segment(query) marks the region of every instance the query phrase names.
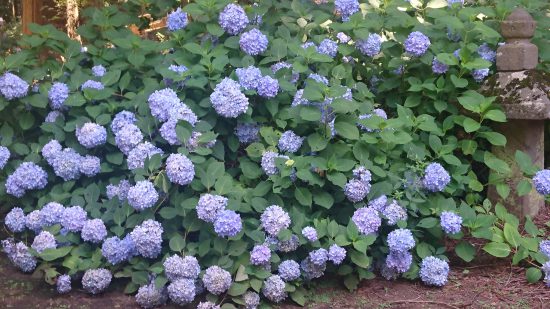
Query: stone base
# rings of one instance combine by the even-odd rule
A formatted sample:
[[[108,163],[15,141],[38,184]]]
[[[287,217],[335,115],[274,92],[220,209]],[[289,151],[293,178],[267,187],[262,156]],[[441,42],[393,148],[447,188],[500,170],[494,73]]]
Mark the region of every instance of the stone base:
[[[507,199],[503,200],[498,194],[494,186],[490,186],[488,192],[489,199],[494,203],[499,202],[503,204],[509,212],[515,214],[521,221],[527,216],[535,217],[544,205],[544,197],[536,192],[533,188],[529,194],[519,197],[516,191],[517,185],[522,179],[526,179],[515,162],[515,154],[516,150],[521,150],[530,156],[534,164],[538,167],[544,167],[544,120],[519,120],[515,119],[501,125],[496,130],[505,135],[507,139],[507,145],[504,147],[494,147],[493,152],[496,156],[509,164],[512,171],[510,177],[504,181],[510,186],[511,191]]]

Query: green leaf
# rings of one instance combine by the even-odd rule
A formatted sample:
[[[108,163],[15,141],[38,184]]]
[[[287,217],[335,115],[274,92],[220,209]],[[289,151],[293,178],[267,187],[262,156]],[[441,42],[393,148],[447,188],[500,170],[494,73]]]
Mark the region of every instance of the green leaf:
[[[510,223],[506,222],[504,225],[504,229],[503,230],[506,241],[512,246],[516,248],[522,243],[522,238],[517,228],[510,224]]]
[[[455,75],[451,75],[451,80],[455,87],[459,88],[463,88],[467,87],[468,83],[468,80],[461,78],[456,77]]]
[[[462,241],[455,247],[455,251],[457,255],[458,256],[462,259],[467,262],[471,262],[474,259],[476,251],[474,245],[473,247],[470,243],[463,241]]]
[[[464,95],[458,98],[459,103],[466,109],[475,113],[480,113],[481,111],[481,104],[485,101],[485,97],[482,95],[474,91],[467,91]]]
[[[490,242],[483,247],[483,250],[492,255],[493,256],[502,258],[506,257],[510,254],[511,250],[508,244],[495,242]]]
[[[479,130],[480,126],[481,127],[480,123],[468,117],[466,117],[463,122],[463,126],[465,131],[468,133],[470,133]]]
[[[531,267],[526,270],[526,276],[527,280],[529,283],[533,283],[537,282],[541,279],[542,275],[542,273],[540,269],[535,267]]]
[[[500,159],[499,159],[491,153],[486,151],[484,155],[484,161],[487,166],[493,170],[497,172],[507,174],[511,172],[510,168],[506,162]]]
[[[370,260],[368,256],[364,253],[360,252],[356,250],[350,250],[349,254],[353,263],[362,268],[368,269],[370,265]]]
[[[224,163],[220,162],[214,162],[209,164],[207,170],[206,169],[206,174],[204,179],[201,179],[201,181],[206,188],[212,188],[216,182],[217,179],[224,175],[225,171]]]
[[[432,228],[436,226],[439,222],[439,220],[435,218],[431,217],[426,217],[428,218],[424,218],[418,222],[417,227],[428,228]]]
[[[484,118],[492,120],[498,122],[506,122],[506,115],[501,110],[497,110],[496,109],[492,110],[489,110],[484,116]]]
[[[327,209],[329,209],[333,206],[334,202],[334,199],[330,193],[326,192],[322,191],[324,192],[317,192],[313,195],[313,199],[315,203],[316,204],[323,207]]]
[[[292,291],[290,294],[291,299],[299,305],[302,306],[304,306],[307,300],[304,293],[303,288],[298,288],[300,289],[296,289],[293,293]]]
[[[518,196],[523,196],[531,192],[532,188],[531,183],[530,181],[526,179],[522,179],[517,185],[517,192]]]
[[[185,241],[183,238],[180,234],[175,234],[175,235],[171,237],[169,242],[169,246],[172,251],[181,252],[185,247]]]
[[[312,151],[320,151],[326,148],[327,144],[328,144],[328,140],[321,135],[317,133],[312,133],[314,134],[309,135],[307,139],[309,145]]]
[[[74,248],[71,246],[65,246],[67,247],[63,247],[54,249],[50,248],[51,249],[46,249],[39,254],[40,258],[41,258],[45,261],[52,261],[65,256]]]
[[[249,287],[249,284],[247,283],[233,282],[235,283],[232,283],[229,290],[228,289],[228,294],[232,296],[237,296],[242,295],[246,292]]]
[[[359,131],[357,127],[354,123],[350,123],[345,121],[338,121],[338,118],[335,123],[334,127],[338,135],[342,136],[342,137],[350,139],[355,140],[359,138]]]
[[[297,187],[295,190],[295,197],[298,201],[301,204],[305,206],[311,206],[312,202],[312,195],[310,191],[306,188],[302,187]]]

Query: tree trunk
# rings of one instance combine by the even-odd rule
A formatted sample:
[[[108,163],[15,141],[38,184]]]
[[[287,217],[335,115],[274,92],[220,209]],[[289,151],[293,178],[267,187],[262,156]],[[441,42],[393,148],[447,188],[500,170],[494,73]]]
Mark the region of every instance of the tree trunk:
[[[16,11],[15,0],[10,0],[12,7],[12,21],[16,21],[17,15],[16,16]]]
[[[79,18],[79,9],[77,0],[67,0],[67,6],[66,10],[67,14],[67,20],[66,27],[67,33],[69,37],[77,40],[80,41],[80,37],[77,33],[76,30],[78,26]]]

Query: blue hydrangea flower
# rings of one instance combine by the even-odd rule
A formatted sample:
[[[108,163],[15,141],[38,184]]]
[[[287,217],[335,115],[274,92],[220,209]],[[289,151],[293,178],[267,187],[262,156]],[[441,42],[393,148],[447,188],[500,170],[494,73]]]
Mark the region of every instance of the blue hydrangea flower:
[[[301,89],[297,90],[294,96],[291,106],[295,107],[299,105],[310,105],[310,101],[304,98],[303,99],[303,95],[304,89]]]
[[[68,97],[69,95],[69,90],[68,86],[64,83],[60,82],[54,82],[48,92],[49,104],[52,109],[57,110],[63,109],[64,105],[64,103]]]
[[[257,309],[260,303],[260,297],[258,293],[252,291],[248,291],[244,294],[243,299],[245,303],[245,309]]]
[[[328,256],[328,260],[332,262],[332,263],[336,265],[340,265],[342,263],[346,256],[346,249],[335,244],[334,244],[329,247]]]
[[[102,65],[97,65],[93,66],[91,70],[92,70],[92,74],[96,77],[103,77],[106,73],[106,68]]]
[[[477,52],[481,58],[490,62],[494,62],[496,58],[496,52],[489,47],[487,43],[484,43],[477,48]]]
[[[240,84],[245,90],[256,90],[258,86],[258,83],[262,76],[261,70],[254,66],[249,66],[245,68],[237,68],[235,71]]]
[[[235,134],[237,137],[240,143],[247,144],[259,141],[259,132],[260,128],[258,124],[256,123],[238,123],[235,129]]]
[[[137,250],[133,241],[129,234],[122,240],[115,236],[106,239],[103,243],[101,248],[102,254],[110,264],[115,265],[124,261],[126,261],[138,254]]]
[[[432,192],[436,192],[443,191],[449,183],[451,179],[449,173],[445,170],[441,164],[435,162],[430,164],[426,168],[424,172],[424,176],[422,180],[424,186],[428,191]]]
[[[448,7],[452,7],[453,5],[453,4],[457,3],[461,6],[465,5],[464,4],[464,0],[447,0],[448,4]]]
[[[62,151],[62,147],[60,143],[57,140],[53,139],[44,145],[41,151],[42,155],[50,165],[52,165],[57,154]]]
[[[50,111],[46,116],[44,121],[47,123],[53,123],[59,118],[61,118],[63,120],[65,119],[64,115],[59,111],[55,111],[57,110],[53,111]]]
[[[317,48],[317,52],[323,54],[327,55],[333,58],[336,56],[338,49],[338,43],[330,39],[324,39],[319,45]]]
[[[95,156],[87,155],[81,159],[80,172],[85,175],[89,177],[92,177],[96,175],[100,172],[101,167],[100,166],[100,159]]]
[[[196,295],[196,290],[194,281],[190,279],[179,279],[172,282],[168,285],[167,289],[169,298],[176,304],[182,306],[191,303],[194,299]]]
[[[81,85],[81,90],[88,89],[102,90],[104,89],[104,85],[101,82],[92,80],[88,80]]]
[[[274,237],[277,242],[276,243],[276,248],[278,251],[286,253],[296,251],[299,246],[300,245],[298,236],[293,234],[288,240],[280,241],[279,241]]]
[[[127,164],[129,169],[131,170],[144,167],[144,163],[146,159],[158,154],[162,155],[163,153],[161,149],[146,141],[137,145],[136,147],[129,151],[127,159]]]
[[[319,83],[321,83],[328,86],[329,82],[327,78],[326,77],[315,73],[312,73],[308,75],[308,79],[311,79]]]
[[[168,14],[166,22],[168,30],[171,31],[176,31],[182,29],[183,29],[187,26],[188,22],[188,20],[187,13],[182,11],[179,7],[177,9],[169,14]]]
[[[370,171],[363,166],[357,166],[352,172],[354,177],[359,180],[366,182],[370,182],[372,178]]]
[[[47,182],[47,173],[39,166],[32,162],[22,162],[12,174],[8,176],[5,184],[6,192],[16,197],[22,197],[26,190],[42,189],[46,186]]]
[[[243,8],[236,4],[231,3],[226,6],[220,13],[219,18],[219,25],[228,33],[232,35],[236,35],[246,28],[249,22],[249,20]]]
[[[391,200],[393,201],[382,210],[382,213],[386,218],[388,222],[388,225],[392,226],[396,224],[400,221],[405,221],[408,217],[406,209],[399,205],[396,200]]]
[[[242,227],[242,223],[240,215],[234,211],[230,210],[223,210],[218,213],[217,219],[214,222],[214,229],[217,235],[221,237],[232,237],[237,235],[241,231]]]
[[[166,276],[169,281],[175,281],[179,279],[189,279],[194,280],[198,278],[200,271],[200,266],[197,259],[192,256],[188,256],[182,257],[178,255],[174,255],[167,258],[163,263],[164,269]]]
[[[224,210],[227,205],[228,199],[222,196],[209,194],[208,193],[202,195],[199,199],[196,209],[198,218],[207,222],[213,223],[218,216],[221,211]]]
[[[310,226],[307,226],[302,229],[302,234],[308,241],[313,242],[318,240],[318,237],[317,232],[315,228]]]
[[[69,275],[64,274],[56,278],[56,289],[59,294],[65,294],[70,292],[72,288],[71,285],[71,279]]]
[[[284,69],[292,69],[292,65],[286,62],[277,62],[271,66],[271,70],[273,74],[276,74],[279,70]],[[290,81],[291,83],[295,83],[298,81],[299,77],[299,73],[296,72],[292,70],[291,72]]]
[[[351,179],[346,183],[345,187],[344,192],[347,198],[352,202],[359,202],[363,200],[369,192],[371,187],[369,182],[366,182],[359,179]]]
[[[128,190],[127,201],[128,199],[128,204],[138,211],[141,211],[148,208],[153,207],[158,200],[159,195],[154,186],[151,182],[146,180],[139,181]]]
[[[115,135],[119,133],[119,132],[125,125],[129,124],[133,124],[138,121],[137,120],[134,113],[125,110],[116,114],[114,118],[111,123],[110,127],[112,131]]]
[[[195,174],[194,165],[185,155],[181,154],[170,154],[166,162],[166,170],[167,176],[171,183],[175,183],[181,185],[186,185],[192,182],[194,178]]]
[[[335,10],[337,14],[341,16],[343,21],[349,21],[350,16],[359,11],[359,2],[356,0],[335,0],[334,5],[335,3]]]
[[[317,265],[321,265],[326,264],[326,263],[328,259],[328,251],[325,249],[321,248],[310,252],[308,256],[310,261],[314,264]]]
[[[304,49],[307,49],[311,47],[314,47],[316,51],[316,49],[317,47],[315,43],[309,41],[304,43],[300,46]]]
[[[215,295],[219,295],[225,292],[231,287],[232,281],[231,274],[227,271],[218,266],[214,265],[207,268],[203,276],[202,280],[206,289],[211,293]]]
[[[289,159],[289,157],[288,156],[280,155],[278,153],[271,151],[267,151],[263,153],[261,161],[261,166],[264,172],[269,176],[277,174],[279,171],[276,165],[275,159],[278,158],[284,158]]]
[[[420,277],[423,282],[428,285],[438,286],[442,286],[446,284],[449,271],[449,266],[447,262],[443,260],[433,256],[429,256],[424,258],[421,264]]]
[[[199,147],[210,148],[214,147],[216,143],[216,139],[206,142],[204,142],[200,140],[202,135],[204,135],[200,132],[195,132],[197,131],[193,132],[192,131],[191,137],[186,141],[185,146],[190,152],[195,152]]]
[[[373,33],[375,34],[369,34],[369,36],[364,40],[359,40],[355,43],[359,51],[364,55],[371,57],[373,57],[380,53],[381,49],[382,39],[380,35]]]
[[[347,35],[343,32],[338,32],[336,36],[340,43],[348,43],[351,39],[351,37]]]
[[[28,229],[33,231],[37,233],[41,230],[44,225],[40,214],[40,210],[35,210],[31,212],[25,217],[25,224]]]
[[[369,200],[368,207],[371,208],[372,208],[380,212],[384,210],[386,206],[388,200],[386,195],[381,195],[381,196],[377,198],[370,201]]]
[[[140,225],[136,226],[130,234],[131,239],[132,239],[139,254],[146,258],[155,258],[159,255],[162,248],[162,237],[163,229],[161,224],[154,220],[150,219],[145,221]]]
[[[175,65],[173,64],[168,67],[168,70],[172,71],[181,76],[183,76],[184,73],[188,71],[188,68],[184,65]],[[184,79],[186,80],[180,80],[176,85],[177,87],[182,88],[185,86],[185,82],[191,77],[188,77]],[[169,87],[173,85],[174,81],[170,78],[166,78],[164,79],[165,85]]]
[[[257,89],[257,93],[261,96],[265,98],[272,98],[276,96],[279,91],[279,84],[278,80],[269,76],[263,76],[258,82]]]
[[[104,223],[101,219],[92,219],[86,221],[83,226],[81,232],[81,236],[84,241],[95,243],[99,243],[105,239],[107,235],[107,231],[106,227]]]
[[[271,251],[269,247],[265,245],[255,245],[250,253],[250,261],[252,265],[263,265],[268,264],[271,258]]]
[[[161,288],[157,288],[154,282],[149,283],[149,284],[141,286],[138,290],[137,294],[135,295],[135,299],[139,306],[143,308],[150,309],[156,307],[161,306],[167,302],[168,296],[167,288],[165,287]]]
[[[7,71],[4,75],[0,76],[0,93],[9,101],[14,99],[21,98],[27,95],[29,87],[29,85],[26,81],[15,75]]]
[[[281,278],[285,281],[292,281],[298,279],[300,276],[300,266],[296,261],[292,260],[286,260],[282,262],[281,262],[278,267],[278,273]]]
[[[197,309],[221,309],[221,306],[209,301],[205,301],[207,302],[199,302],[197,306]]]
[[[63,205],[59,203],[55,202],[51,202],[46,204],[45,204],[40,211],[41,219],[45,227],[46,226],[51,226],[60,223],[64,210],[65,209]]]
[[[546,286],[549,287],[550,287],[550,261],[546,261],[542,266],[541,269],[544,273],[545,276],[543,280]]]
[[[0,146],[0,170],[4,168],[8,161],[11,155],[9,150],[8,148],[4,146]]]
[[[537,192],[543,195],[549,195],[550,193],[550,170],[546,169],[538,171],[532,179],[533,184]]]
[[[81,145],[89,149],[95,147],[99,145],[105,144],[107,137],[107,132],[105,128],[95,123],[87,122],[81,127],[77,127],[76,131],[76,135],[77,139]]]
[[[62,215],[60,219],[61,226],[65,229],[70,232],[77,232],[81,231],[83,226],[87,219],[87,215],[86,211],[79,206],[70,206],[72,207],[65,208]]]
[[[219,83],[215,86],[214,91],[210,96],[211,103],[216,112],[221,116],[228,118],[235,118],[247,110],[249,104],[248,99],[240,90],[240,85],[236,82],[226,77]]]
[[[15,243],[14,238],[12,238],[1,241],[3,250],[7,255],[10,261],[23,272],[28,273],[32,272],[36,267],[37,262],[35,257],[29,252],[29,248],[22,242]]]
[[[304,138],[301,137],[297,135],[293,132],[293,131],[289,130],[283,133],[280,138],[278,144],[279,149],[282,151],[288,152],[292,153],[297,152],[302,145]]]
[[[175,91],[169,88],[164,89],[155,91],[149,96],[148,101],[149,106],[152,114],[155,118],[162,122],[167,121],[170,117],[172,108],[182,103],[181,102],[177,95]]]
[[[471,74],[475,81],[479,83],[483,81],[489,74],[489,68],[484,68],[482,69],[476,69],[472,70]]]
[[[431,44],[430,40],[427,36],[422,33],[418,31],[413,31],[415,32],[410,33],[404,43],[405,51],[413,56],[419,57],[423,55],[428,49]]]
[[[265,209],[260,218],[262,228],[271,236],[276,236],[280,231],[289,227],[291,223],[290,215],[283,209],[279,206],[275,205],[271,205]]]
[[[22,209],[18,207],[14,207],[6,216],[4,222],[4,223],[10,231],[14,233],[18,233],[24,231],[26,226],[26,218],[24,213]]]
[[[169,144],[174,145],[180,145],[183,143],[179,139],[177,135],[176,129],[177,125],[180,120],[184,120],[194,126],[198,120],[196,114],[186,105],[181,103],[171,109],[170,113],[171,115],[169,119],[161,126],[160,131],[161,135]]]
[[[460,232],[462,223],[462,217],[452,212],[447,211],[443,211],[440,216],[440,220],[441,226],[444,232],[448,234],[456,234]]]
[[[452,30],[449,26],[447,29],[447,37],[450,41],[457,42],[461,40],[461,36],[459,32],[455,30]]]
[[[272,275],[265,280],[263,284],[262,291],[263,295],[268,299],[273,302],[278,303],[283,301],[287,297],[287,293],[285,290],[285,283],[280,276],[276,275]]]
[[[326,264],[324,264],[318,265],[312,262],[309,257],[305,259],[300,263],[300,266],[305,279],[308,280],[315,279],[320,277],[324,275],[324,272],[326,268]]]
[[[102,292],[107,289],[112,279],[112,275],[110,271],[106,269],[102,268],[96,269],[90,269],[85,272],[82,278],[82,285],[84,289],[88,292],[92,294],[98,294]]]
[[[449,67],[445,64],[439,61],[434,57],[432,63],[432,71],[436,74],[443,74],[447,72]]]
[[[539,245],[539,252],[540,252],[545,255],[549,260],[550,258],[550,240],[543,240],[545,241],[541,241]]]
[[[372,233],[376,233],[381,225],[382,223],[379,213],[373,208],[369,207],[363,207],[356,210],[352,216],[352,220],[357,227],[359,232],[366,235]]]
[[[388,246],[390,250],[394,252],[405,252],[415,247],[415,241],[412,234],[410,230],[406,229],[396,229],[389,233],[387,239]]]
[[[49,249],[54,249],[58,246],[57,245],[54,235],[47,231],[41,231],[34,239],[32,244],[31,247],[39,253],[42,253],[44,250]]]
[[[386,258],[385,266],[393,270],[397,273],[404,273],[408,271],[412,263],[412,255],[410,252],[406,251],[399,252],[395,251],[391,251]]]
[[[242,51],[247,54],[253,56],[261,54],[267,49],[269,42],[267,36],[263,34],[260,30],[255,28],[243,33],[242,33],[239,40],[239,44]]]
[[[80,170],[82,159],[83,159],[81,155],[77,153],[74,149],[70,148],[66,148],[56,154],[53,159],[51,165],[56,175],[62,178],[66,181],[78,179],[81,174]]]

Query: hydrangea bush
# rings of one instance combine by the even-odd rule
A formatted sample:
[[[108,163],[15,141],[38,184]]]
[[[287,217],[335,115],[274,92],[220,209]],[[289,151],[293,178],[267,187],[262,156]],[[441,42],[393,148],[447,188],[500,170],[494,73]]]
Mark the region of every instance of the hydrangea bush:
[[[354,0],[318,1],[263,1],[249,6],[226,1],[200,0],[182,7],[150,4],[142,6],[132,2],[84,12],[87,22],[79,28],[84,47],[50,26],[30,26],[33,34],[22,39],[23,51],[0,60],[0,169],[0,203],[7,213],[4,223],[11,236],[2,241],[3,252],[24,272],[39,272],[63,294],[77,284],[93,295],[105,291],[113,280],[126,282],[126,293],[136,293],[136,303],[147,309],[171,301],[179,306],[201,301],[199,308],[259,307],[261,301],[278,303],[288,298],[303,306],[307,283],[328,274],[338,274],[350,290],[362,280],[380,275],[389,280],[403,276],[437,286],[445,285],[449,271],[447,239],[453,239],[455,254],[469,263],[477,251],[468,238],[486,239],[485,252],[502,258],[513,254],[513,263],[545,264],[546,282],[550,282],[549,245],[540,243],[541,232],[527,218],[524,236],[518,232],[519,220],[485,198],[487,185],[495,185],[502,199],[511,192],[505,181],[510,167],[490,152],[491,147],[505,146],[506,138],[491,128],[492,123],[505,121],[504,113],[489,99],[474,91],[494,69],[494,52],[501,39],[495,28],[511,9],[508,3],[484,7],[465,5],[459,1],[393,1],[361,3]],[[155,17],[167,16],[167,29],[156,42],[132,34],[126,25],[146,26],[138,17],[145,10]],[[550,193],[549,172],[538,172],[532,182],[542,194]],[[523,153],[516,154],[525,174],[533,176],[537,171]],[[527,278],[533,282],[543,277],[540,268],[528,268]],[[519,189],[524,194],[531,190],[531,182],[525,178]]]

